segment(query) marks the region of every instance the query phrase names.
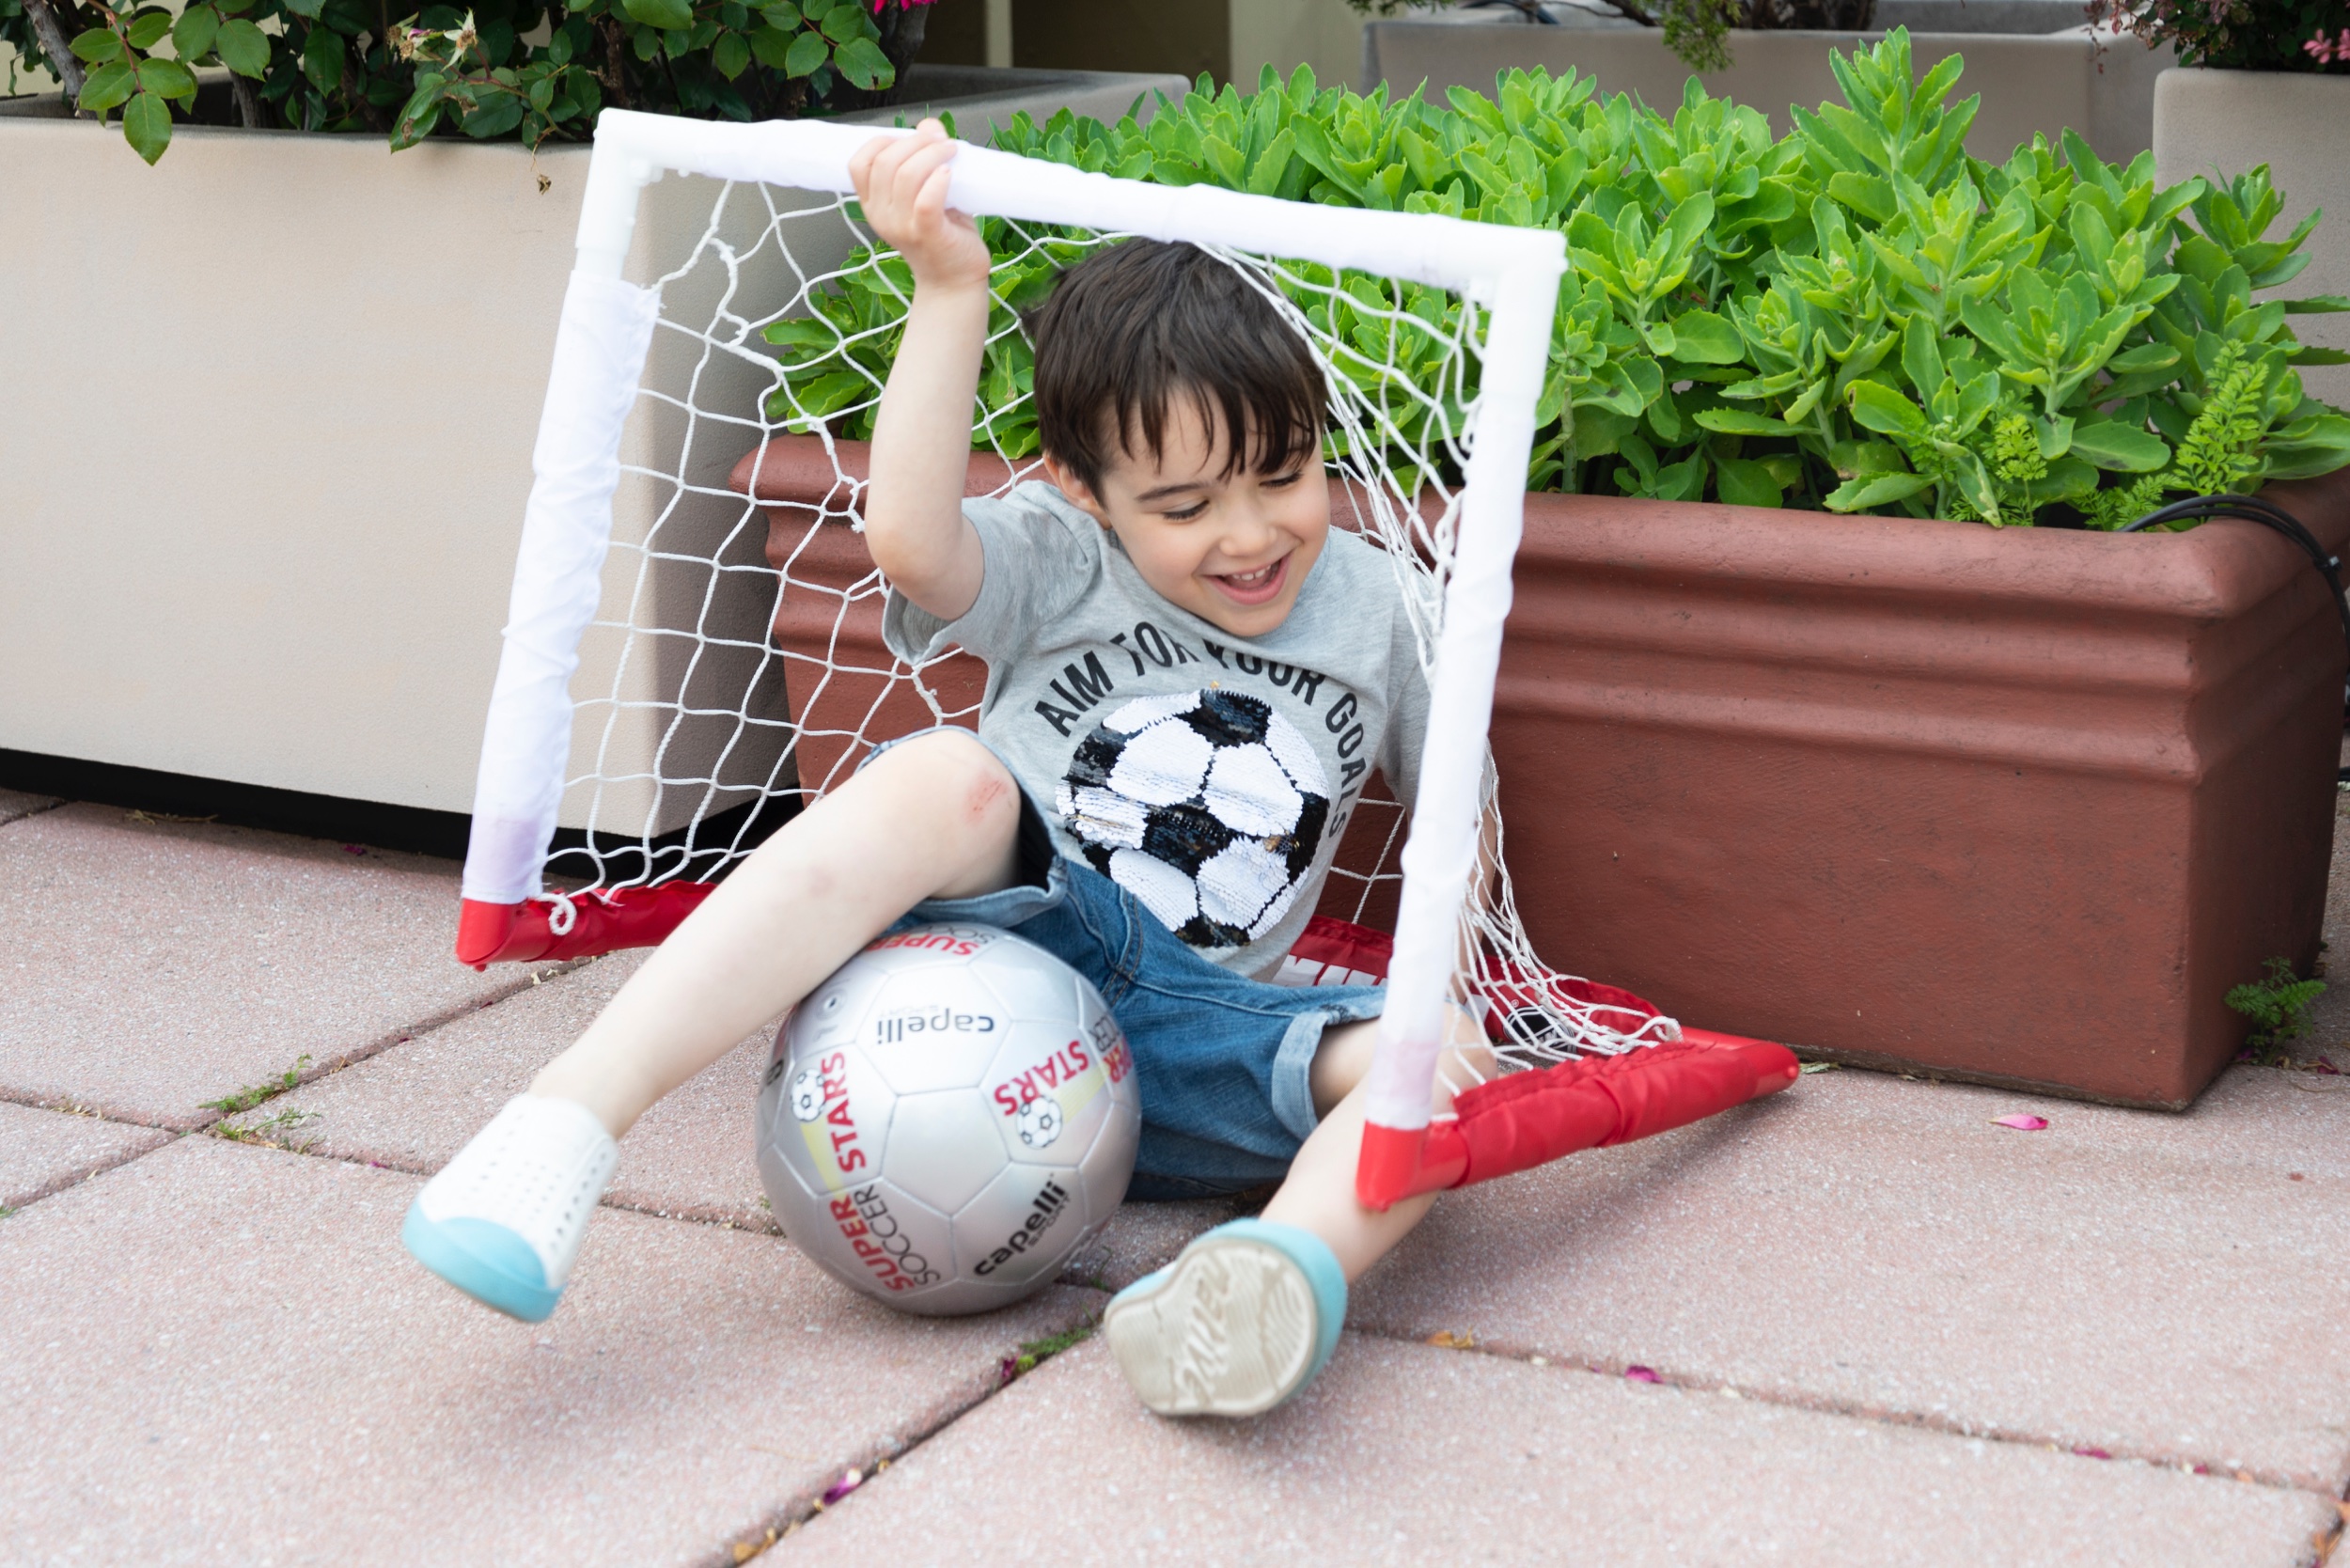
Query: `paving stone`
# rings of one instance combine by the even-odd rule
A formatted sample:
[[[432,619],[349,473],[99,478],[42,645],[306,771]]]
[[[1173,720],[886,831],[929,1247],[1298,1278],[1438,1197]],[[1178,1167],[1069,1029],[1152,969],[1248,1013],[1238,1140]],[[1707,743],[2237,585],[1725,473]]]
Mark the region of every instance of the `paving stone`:
[[[420,1173],[436,1170],[552,1058],[581,1032],[643,961],[643,954],[630,951],[596,961],[269,1103],[232,1124],[263,1126],[263,1137],[287,1147]],[[606,1201],[646,1212],[775,1232],[753,1161],[753,1106],[773,1036],[771,1028],[752,1037],[651,1109],[621,1142],[621,1157]],[[1118,1289],[1170,1260],[1191,1236],[1236,1212],[1227,1203],[1127,1204],[1105,1230],[1072,1259],[1062,1277],[1070,1282]]]
[[[423,1174],[436,1170],[591,1022],[646,956],[634,951],[614,954],[531,986],[495,1007],[472,1013],[286,1095],[237,1121],[240,1126],[281,1119],[264,1131],[270,1140],[308,1152]],[[752,1159],[752,1107],[771,1033],[753,1037],[653,1107],[625,1137],[608,1201],[645,1212],[774,1231]]]
[[[55,798],[0,789],[0,825],[48,809],[59,804]]]
[[[2284,1074],[2238,1069],[2186,1116],[2132,1111],[1845,1071],[1809,1075],[1783,1094],[1698,1126],[1457,1193],[1356,1288],[1352,1322],[1397,1337],[1468,1330],[1496,1347],[1612,1369],[1643,1364],[1673,1381],[1754,1389],[1776,1398],[2220,1470],[2340,1494],[2350,1480],[2350,1342],[2341,1333],[2342,1261],[2350,1255],[2350,1096],[2301,1092]],[[2018,1109],[2049,1119],[2045,1132],[2013,1132],[1989,1122]]]
[[[417,1182],[402,1174],[193,1137],[0,1222],[0,1407],[39,1441],[14,1445],[0,1501],[0,1560],[10,1562],[642,1564],[724,1560],[854,1466],[914,1440],[996,1385],[1002,1359],[1023,1341],[1065,1329],[1100,1301],[1095,1294],[1058,1288],[1013,1309],[971,1320],[923,1320],[898,1314],[833,1282],[773,1238],[618,1212],[598,1216],[565,1303],[546,1325],[517,1325],[465,1300],[406,1258],[396,1231]]]
[[[0,1097],[39,1105],[74,1105],[156,1125],[189,1128],[214,1120],[201,1103],[278,1076],[306,1054],[313,1074],[493,1000],[528,980],[512,970],[477,975],[448,956],[458,902],[455,867],[446,861],[211,824],[138,822],[120,809],[75,804],[10,823],[0,838],[0,988],[11,1000],[0,1018]]]
[[[2201,1568],[2285,1568],[2311,1560],[2311,1539],[2333,1515],[2318,1496],[1591,1375],[1588,1372],[1350,1336],[1316,1385],[1292,1404],[1253,1422],[1174,1422],[1140,1410],[1097,1341],[1057,1358],[980,1406],[802,1529],[790,1543],[794,1564],[952,1560],[960,1564],[1397,1562],[1787,1563],[1811,1568],[2193,1562]]]
[[[0,1210],[17,1209],[170,1141],[171,1135],[152,1128],[126,1125],[89,1117],[30,1108],[0,1102]]]

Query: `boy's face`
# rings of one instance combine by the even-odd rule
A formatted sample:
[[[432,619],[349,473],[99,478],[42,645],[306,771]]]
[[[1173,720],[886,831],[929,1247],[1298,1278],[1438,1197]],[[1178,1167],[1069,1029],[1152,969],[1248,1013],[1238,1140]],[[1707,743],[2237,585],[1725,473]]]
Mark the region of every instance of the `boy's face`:
[[[1104,474],[1097,494],[1047,454],[1043,465],[1056,486],[1114,532],[1146,583],[1161,596],[1239,638],[1258,637],[1283,624],[1324,544],[1329,525],[1328,493],[1316,453],[1298,459],[1272,473],[1224,473],[1225,450],[1185,398],[1168,408],[1162,450],[1154,463],[1148,452],[1120,452]]]

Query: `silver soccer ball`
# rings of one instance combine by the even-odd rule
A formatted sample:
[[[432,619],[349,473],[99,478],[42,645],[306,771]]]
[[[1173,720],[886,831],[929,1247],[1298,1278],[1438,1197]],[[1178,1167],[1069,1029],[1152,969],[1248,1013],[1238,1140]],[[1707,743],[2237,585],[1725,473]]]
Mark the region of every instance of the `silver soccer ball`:
[[[1094,986],[1042,949],[996,928],[954,923],[921,927],[879,939],[814,990],[779,1027],[757,1105],[758,1165],[772,1209],[789,1239],[835,1277],[901,1309],[927,1314],[974,1313],[1011,1303],[1049,1284],[1065,1260],[1105,1223],[1124,1195],[1139,1145],[1140,1104],[1131,1050]]]

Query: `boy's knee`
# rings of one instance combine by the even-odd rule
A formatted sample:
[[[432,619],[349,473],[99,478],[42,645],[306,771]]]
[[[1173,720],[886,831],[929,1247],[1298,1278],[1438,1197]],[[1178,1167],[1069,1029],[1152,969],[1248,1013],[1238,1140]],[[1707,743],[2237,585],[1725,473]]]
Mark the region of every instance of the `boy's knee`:
[[[921,796],[934,803],[960,826],[973,830],[998,829],[1009,834],[1016,827],[1020,797],[1018,785],[996,755],[966,730],[943,729],[912,739],[884,755],[882,762],[893,761],[919,784]]]

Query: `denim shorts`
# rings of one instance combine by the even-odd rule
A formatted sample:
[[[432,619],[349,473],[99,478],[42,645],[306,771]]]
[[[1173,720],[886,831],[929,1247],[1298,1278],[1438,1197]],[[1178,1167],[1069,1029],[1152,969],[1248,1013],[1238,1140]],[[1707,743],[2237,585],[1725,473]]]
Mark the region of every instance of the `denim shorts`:
[[[921,902],[891,929],[938,921],[969,921],[1006,929],[1051,952],[1094,984],[1119,1022],[1136,1059],[1144,1124],[1129,1199],[1149,1201],[1230,1195],[1279,1180],[1316,1122],[1308,1073],[1325,1028],[1378,1017],[1385,994],[1378,986],[1289,987],[1261,981],[1222,968],[1188,947],[1116,882],[1055,850],[1041,809],[1023,786],[1018,884],[989,895]]]

